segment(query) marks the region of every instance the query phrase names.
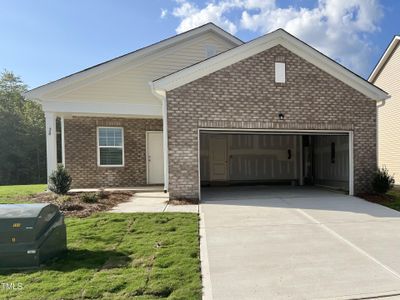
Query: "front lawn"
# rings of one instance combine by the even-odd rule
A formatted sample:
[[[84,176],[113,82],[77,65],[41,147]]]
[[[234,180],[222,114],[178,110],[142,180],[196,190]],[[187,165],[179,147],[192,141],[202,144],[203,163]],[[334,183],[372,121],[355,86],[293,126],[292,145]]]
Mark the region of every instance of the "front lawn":
[[[22,203],[31,202],[27,199],[32,195],[44,192],[47,188],[47,184],[34,184],[30,185],[16,185],[0,186],[0,204],[11,203]]]
[[[66,219],[68,239],[68,253],[65,257],[37,270],[11,273],[0,273],[0,299],[88,299],[201,299],[201,285],[199,251],[198,220],[197,214],[179,213],[146,213],[124,214],[102,213],[85,218],[79,218],[71,217]],[[17,287],[22,287],[14,290],[5,288],[5,283],[12,284]]]

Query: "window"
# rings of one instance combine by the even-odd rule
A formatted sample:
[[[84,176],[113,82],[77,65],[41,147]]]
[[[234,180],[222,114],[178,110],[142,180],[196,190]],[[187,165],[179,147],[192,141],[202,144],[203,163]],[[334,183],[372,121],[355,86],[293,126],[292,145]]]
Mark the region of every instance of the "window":
[[[331,163],[333,163],[334,165],[336,158],[336,153],[335,144],[333,141],[331,144]]]
[[[278,83],[285,83],[285,63],[283,62],[275,62],[275,82]]]
[[[124,166],[124,149],[123,128],[119,127],[98,127],[98,166]]]
[[[217,50],[215,46],[213,45],[207,45],[205,48],[206,59],[207,58],[208,58],[213,56],[217,54]]]

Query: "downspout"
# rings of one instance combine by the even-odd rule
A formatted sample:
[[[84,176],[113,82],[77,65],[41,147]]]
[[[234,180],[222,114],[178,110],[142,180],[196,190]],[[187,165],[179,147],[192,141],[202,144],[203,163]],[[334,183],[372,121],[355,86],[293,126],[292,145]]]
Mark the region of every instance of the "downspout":
[[[379,108],[383,107],[386,103],[386,99],[384,100],[379,101],[381,102],[377,102],[376,111],[376,155],[377,167],[380,167],[379,158]]]
[[[162,108],[163,130],[163,145],[164,175],[164,193],[168,193],[169,183],[169,170],[168,161],[169,163],[168,156],[168,133],[167,110],[167,106],[166,91],[164,90],[156,90],[154,86],[153,82],[149,82],[150,85],[152,93],[162,102]]]

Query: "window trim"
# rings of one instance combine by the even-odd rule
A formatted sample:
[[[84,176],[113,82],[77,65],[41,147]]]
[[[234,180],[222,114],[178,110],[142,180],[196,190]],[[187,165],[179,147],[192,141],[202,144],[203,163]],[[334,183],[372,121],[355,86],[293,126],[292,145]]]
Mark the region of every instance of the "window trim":
[[[100,167],[106,167],[104,168],[111,167],[124,167],[125,165],[124,138],[124,128],[119,126],[98,126],[96,132],[97,130],[97,166]],[[100,146],[99,143],[99,133],[100,129],[104,129],[111,128],[115,129],[116,128],[121,129],[122,133],[122,146]],[[102,165],[100,162],[100,148],[115,148],[122,149],[122,164],[120,165]]]
[[[275,83],[281,84],[285,84],[286,82],[286,63],[284,62],[277,62],[279,61],[275,62]]]

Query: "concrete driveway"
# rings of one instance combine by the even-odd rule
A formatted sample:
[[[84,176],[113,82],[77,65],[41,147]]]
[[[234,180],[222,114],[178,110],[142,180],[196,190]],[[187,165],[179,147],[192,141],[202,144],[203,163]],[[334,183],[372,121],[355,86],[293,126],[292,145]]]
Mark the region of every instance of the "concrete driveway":
[[[396,211],[353,197],[314,188],[290,187],[227,187],[204,189],[202,196],[203,202],[200,206],[201,218],[202,250],[202,269],[204,280],[206,299],[374,299],[385,296],[385,299],[400,299],[400,213]]]

